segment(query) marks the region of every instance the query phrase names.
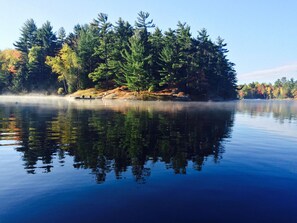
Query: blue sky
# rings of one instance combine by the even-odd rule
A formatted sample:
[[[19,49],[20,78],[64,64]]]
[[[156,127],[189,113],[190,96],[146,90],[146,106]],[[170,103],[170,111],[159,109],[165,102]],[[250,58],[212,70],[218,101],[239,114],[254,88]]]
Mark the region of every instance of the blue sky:
[[[120,17],[133,24],[139,11],[148,11],[155,23],[164,31],[170,28],[175,28],[178,21],[185,22],[190,26],[194,37],[201,28],[206,28],[213,40],[220,36],[225,39],[228,45],[230,60],[236,64],[239,83],[258,81],[272,82],[278,78],[284,76],[297,78],[297,0],[291,0],[148,0],[144,1],[134,0],[0,0],[0,49],[13,48],[13,44],[20,36],[20,29],[28,18],[33,18],[39,28],[46,20],[50,21],[56,31],[61,27],[65,28],[67,33],[72,31],[74,25],[89,23],[101,12],[107,13],[111,22],[115,22]]]

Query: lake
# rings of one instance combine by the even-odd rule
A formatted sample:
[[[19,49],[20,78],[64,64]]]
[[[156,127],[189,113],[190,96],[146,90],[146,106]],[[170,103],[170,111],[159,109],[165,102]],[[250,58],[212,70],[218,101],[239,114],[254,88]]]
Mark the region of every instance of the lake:
[[[202,222],[297,222],[297,101],[247,100],[232,102],[154,102],[86,100],[82,101],[68,100],[62,98],[20,97],[2,97],[0,99],[0,223],[25,222]]]

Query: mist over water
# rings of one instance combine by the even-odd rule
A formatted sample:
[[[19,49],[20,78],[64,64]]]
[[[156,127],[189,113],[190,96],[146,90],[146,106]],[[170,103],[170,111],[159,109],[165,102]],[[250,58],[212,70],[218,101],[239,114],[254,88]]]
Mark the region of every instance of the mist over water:
[[[154,221],[171,222],[215,221],[232,222],[254,222],[276,221],[296,222],[297,167],[296,135],[297,129],[297,101],[274,101],[250,100],[227,102],[183,102],[100,100],[76,100],[67,97],[21,96],[0,96],[0,196],[4,202],[0,202],[0,222],[57,222],[69,221],[76,222],[97,220],[115,222],[150,222]]]
[[[176,172],[185,171],[188,159],[192,159],[196,152],[202,154],[201,160],[197,165],[201,168],[204,154],[220,153],[220,139],[228,134],[233,118],[234,102],[228,105],[208,103],[193,103],[155,102],[129,101],[76,101],[72,99],[58,98],[48,98],[44,99],[37,97],[20,98],[12,97],[4,101],[5,107],[9,101],[12,105],[6,113],[7,119],[16,126],[20,123],[22,131],[16,133],[22,140],[24,146],[16,149],[25,152],[24,158],[31,158],[31,148],[35,149],[33,160],[25,161],[29,164],[25,167],[30,172],[35,173],[35,164],[45,150],[51,151],[48,158],[44,158],[50,167],[47,171],[54,167],[50,165],[53,156],[58,151],[72,155],[70,151],[77,151],[79,147],[88,148],[98,147],[105,154],[98,154],[95,149],[90,155],[86,150],[87,159],[92,155],[92,161],[78,160],[82,155],[76,156],[77,162],[74,166],[82,166],[96,169],[98,155],[102,155],[104,160],[108,157],[106,153],[121,150],[130,155],[127,159],[128,164],[119,168],[125,170],[130,165],[135,155],[143,155],[136,158],[141,160],[140,166],[150,159],[167,161],[171,166],[173,157],[177,151],[182,150],[184,157],[183,165],[175,169]],[[210,125],[206,122],[214,123],[210,130],[204,129],[204,125]],[[115,154],[110,154],[109,163],[115,162]],[[164,149],[165,157],[160,158],[162,153],[161,149]],[[213,110],[214,106],[221,114]],[[112,165],[118,166],[118,162]],[[134,149],[139,151],[135,153]]]

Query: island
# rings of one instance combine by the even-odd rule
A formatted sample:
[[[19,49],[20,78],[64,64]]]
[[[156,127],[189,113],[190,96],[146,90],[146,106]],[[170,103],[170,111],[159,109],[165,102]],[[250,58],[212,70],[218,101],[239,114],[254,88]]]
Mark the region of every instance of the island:
[[[237,84],[235,65],[228,58],[226,44],[220,36],[214,42],[209,36],[206,29],[201,29],[196,37],[193,36],[189,25],[178,21],[176,29],[169,29],[164,32],[153,23],[149,13],[140,11],[134,26],[121,18],[114,24],[109,22],[107,14],[101,13],[89,24],[76,25],[73,31],[67,35],[63,27],[54,33],[51,23],[47,21],[39,29],[32,18],[27,20],[21,29],[21,35],[14,45],[16,49],[8,49],[0,52],[1,69],[0,74],[0,87],[1,93],[11,93],[15,94],[39,92],[49,94],[69,95],[75,92],[88,89],[94,89],[99,92],[121,91],[125,90],[129,98],[152,98],[179,99],[186,100],[190,98],[197,100],[227,100],[237,98]],[[111,93],[109,97],[113,97]]]

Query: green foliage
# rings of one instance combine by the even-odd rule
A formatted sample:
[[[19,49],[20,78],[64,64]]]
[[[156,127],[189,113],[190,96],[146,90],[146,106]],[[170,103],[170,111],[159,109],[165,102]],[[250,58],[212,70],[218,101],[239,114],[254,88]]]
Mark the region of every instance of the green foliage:
[[[115,76],[114,82],[118,85],[124,85],[126,84],[126,80],[124,75],[124,71],[121,65],[125,63],[125,59],[122,55],[123,51],[128,50],[129,50],[129,39],[132,37],[133,33],[133,29],[131,25],[120,18],[117,22],[115,28],[114,26],[113,51],[112,56],[114,63],[113,62],[116,78]]]
[[[64,44],[58,55],[54,57],[49,57],[49,55],[46,59],[46,64],[50,66],[51,66],[52,70],[59,75],[58,80],[63,82],[65,92],[67,92],[71,93],[79,89],[80,89],[79,82],[79,75],[81,67],[79,59],[76,53],[66,44]]]
[[[28,53],[31,48],[35,45],[37,44],[37,27],[33,19],[30,19],[25,22],[23,27],[21,29],[21,36],[17,42],[13,45],[17,48],[16,49],[23,53]]]
[[[122,64],[123,69],[126,82],[127,85],[129,89],[138,91],[141,90],[147,90],[150,85],[151,81],[151,76],[150,78],[147,68],[146,70],[146,65],[150,59],[150,56],[146,56],[145,53],[145,48],[141,39],[140,33],[136,32],[130,39],[129,51],[127,50],[124,51],[123,56],[125,59],[125,63]]]
[[[98,57],[101,62],[93,72],[89,74],[89,77],[95,82],[105,81],[105,88],[109,88],[109,82],[113,80],[116,75],[116,63],[113,52],[114,50],[113,44],[114,36],[113,32],[111,30],[112,24],[107,21],[109,17],[105,14],[102,13],[98,15],[98,19],[93,23],[97,26],[98,26],[99,32],[99,43],[97,47],[95,49],[94,55],[98,56]]]
[[[57,38],[55,34],[52,29],[50,22],[44,23],[41,28],[37,28],[33,19],[31,19],[26,21],[21,31],[21,36],[18,41],[14,44],[17,50],[19,50],[22,54],[20,61],[17,66],[18,68],[15,77],[12,82],[12,88],[16,91],[24,91],[28,92],[33,91],[48,91],[55,87],[56,80],[52,74],[51,76],[51,71],[49,67],[45,64],[45,58],[48,56],[54,56],[59,50],[61,46],[62,42],[58,42]]]
[[[160,55],[160,48],[161,50],[164,46],[164,40],[162,32],[159,28],[156,28],[152,34],[149,37],[148,42],[149,40],[150,50],[150,54],[152,55],[150,68],[150,72],[154,80],[154,85],[158,85],[160,81],[160,70],[162,69]]]
[[[161,68],[160,72],[161,80],[159,83],[160,86],[166,85],[170,87],[174,87],[175,84],[179,81],[178,79],[179,59],[177,43],[175,31],[169,29],[169,31],[165,32],[164,45],[160,53],[160,60]]]
[[[138,15],[138,20],[135,24],[136,28],[134,31],[134,35],[129,39],[128,50],[127,48],[123,50],[122,56],[124,59],[121,63],[123,73],[122,77],[118,75],[117,76],[123,84],[127,85],[129,89],[138,91],[143,90],[148,90],[149,87],[154,84],[154,78],[152,74],[152,61],[151,46],[148,40],[149,36],[148,28],[154,27],[153,20],[147,21],[150,13],[140,12]]]
[[[95,48],[99,45],[99,37],[97,32],[95,28],[91,26],[86,26],[86,28],[81,30],[79,34],[79,38],[77,44],[77,49],[78,58],[79,56],[81,62],[82,68],[81,82],[82,88],[87,88],[91,86],[92,86],[92,81],[90,80],[88,75],[93,72],[98,65],[98,57],[99,56],[95,55]]]
[[[153,24],[153,20],[147,21],[148,17],[149,19],[150,14],[147,12],[140,11],[138,14],[138,17],[136,22],[135,25],[138,29],[147,30],[148,28],[152,28],[156,26]]]
[[[57,43],[57,38],[55,34],[53,32],[52,27],[49,21],[48,21],[44,23],[41,28],[37,30],[37,37],[38,45],[42,47],[44,51],[47,56],[53,56],[57,53],[59,49]]]
[[[228,60],[226,45],[220,37],[215,43],[210,38],[205,28],[199,31],[196,38],[191,35],[190,27],[185,23],[178,22],[176,30],[170,29],[163,34],[161,30],[157,28],[150,34],[150,29],[156,26],[148,13],[140,11],[134,27],[120,18],[114,25],[109,22],[107,14],[101,13],[91,23],[83,25],[76,25],[71,33],[67,37],[64,29],[60,28],[56,35],[52,28],[50,22],[46,22],[38,29],[33,19],[27,20],[21,30],[21,36],[14,46],[23,54],[16,66],[16,72],[10,82],[12,87],[15,91],[23,91],[46,90],[63,87],[65,92],[71,92],[77,89],[83,89],[96,86],[100,88],[108,88],[116,86],[125,85],[131,90],[160,90],[164,88],[173,88],[188,94],[196,95],[198,99],[207,99],[218,98],[227,99],[236,97],[236,74],[233,63]],[[285,96],[292,96],[296,93],[286,90],[290,87],[284,86],[278,94]],[[271,90],[270,95],[275,94]],[[7,80],[2,78],[3,82]]]
[[[43,68],[44,70],[44,53],[45,53],[43,48],[39,46],[33,46],[30,50],[28,56],[28,61],[27,65],[28,69],[28,79],[30,79],[30,81],[28,81],[28,90],[39,89],[40,89],[40,86],[38,85],[42,84],[42,83],[44,79],[43,74],[44,76]]]

